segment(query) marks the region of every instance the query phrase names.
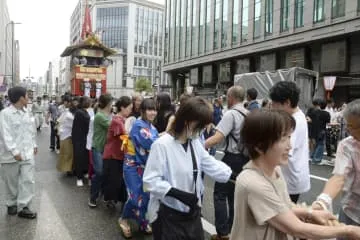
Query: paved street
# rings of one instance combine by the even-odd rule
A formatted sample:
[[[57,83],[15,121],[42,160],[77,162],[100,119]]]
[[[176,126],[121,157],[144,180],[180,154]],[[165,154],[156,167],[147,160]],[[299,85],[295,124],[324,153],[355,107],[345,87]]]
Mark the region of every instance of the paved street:
[[[37,220],[27,220],[21,219],[15,216],[11,217],[7,216],[4,198],[4,185],[0,180],[0,240],[81,240],[122,239],[117,223],[118,214],[116,211],[107,209],[103,204],[96,209],[89,209],[87,204],[89,189],[88,185],[82,188],[76,187],[76,179],[63,176],[56,171],[56,167],[57,154],[49,152],[49,129],[45,128],[38,136],[39,152],[36,162],[36,196],[33,203],[33,208],[38,212],[38,216]],[[206,179],[206,191],[203,210],[204,222],[204,227],[206,231],[206,236],[213,232],[214,214],[212,196],[213,181]],[[321,190],[324,184],[323,180],[312,179],[312,191],[301,196],[301,200],[310,204]],[[328,166],[312,166],[311,171],[312,175],[322,178],[328,178],[331,174],[332,167]],[[151,239],[151,237],[145,237],[141,235],[137,235],[132,239]],[[338,209],[338,200],[335,204],[335,209]],[[217,158],[221,157],[220,153]]]

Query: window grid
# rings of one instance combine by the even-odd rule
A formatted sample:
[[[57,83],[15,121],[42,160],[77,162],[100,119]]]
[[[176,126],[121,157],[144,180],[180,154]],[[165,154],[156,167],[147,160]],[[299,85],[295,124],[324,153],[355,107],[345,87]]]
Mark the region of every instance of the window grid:
[[[296,0],[295,3],[295,28],[299,28],[304,26],[304,0]]]
[[[243,0],[242,3],[242,15],[241,32],[241,42],[247,42],[248,38],[249,28],[248,29],[249,23],[249,0]]]
[[[265,35],[271,35],[273,32],[273,0],[266,0],[265,5]]]
[[[333,19],[345,16],[345,0],[332,0],[332,19]]]
[[[211,25],[211,0],[207,0],[206,3],[206,20],[205,37],[205,52],[209,52],[211,47],[210,45],[211,41],[210,31]]]
[[[314,9],[313,18],[313,22],[316,23],[324,21],[324,0],[314,0]]]
[[[281,17],[280,15],[281,22],[280,31],[283,32],[288,31],[289,29],[289,10],[290,8],[289,3],[290,5],[289,0],[282,0],[281,3]]]
[[[237,44],[239,41],[239,10],[240,12],[239,0],[233,0],[233,9],[232,16],[233,14],[232,32],[232,44]]]
[[[261,2],[263,1],[259,0],[255,0],[254,15],[254,27],[253,32],[254,30],[254,38],[259,38],[261,35]]]
[[[215,10],[214,8],[215,13],[214,30],[214,39],[213,37],[214,43],[214,49],[218,49],[219,47],[219,41],[218,41],[220,29],[220,16],[221,4],[221,0],[215,0]]]
[[[222,23],[221,46],[222,48],[226,48],[227,46],[227,39],[228,21],[228,0],[223,0],[222,3],[222,12],[223,14],[222,19]]]
[[[197,38],[196,40],[196,30],[197,32],[198,28],[196,28],[196,26],[197,10],[196,12],[197,4],[197,0],[193,0],[192,13],[192,38],[191,43],[192,41],[191,48],[191,55],[194,56],[196,55],[196,44],[198,40]]]

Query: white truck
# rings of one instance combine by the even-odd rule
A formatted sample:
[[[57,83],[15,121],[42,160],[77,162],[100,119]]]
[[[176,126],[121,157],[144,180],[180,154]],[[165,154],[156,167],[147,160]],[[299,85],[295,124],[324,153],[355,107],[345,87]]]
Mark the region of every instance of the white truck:
[[[275,71],[255,72],[240,74],[236,74],[234,77],[234,85],[239,85],[246,89],[255,88],[258,92],[258,99],[261,100],[269,98],[269,91],[272,86],[276,83],[280,81],[294,81],[301,90],[299,103],[299,107],[304,111],[310,107],[311,107],[313,98],[323,96],[323,87],[319,87],[319,76],[318,72],[298,67],[286,69],[280,69]]]

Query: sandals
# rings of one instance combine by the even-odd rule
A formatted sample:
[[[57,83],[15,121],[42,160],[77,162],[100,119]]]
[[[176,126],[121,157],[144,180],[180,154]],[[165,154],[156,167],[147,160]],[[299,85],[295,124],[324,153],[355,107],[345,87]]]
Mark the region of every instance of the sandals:
[[[120,219],[119,218],[118,223],[123,235],[126,239],[130,239],[132,238],[132,234],[130,226],[127,222],[126,220]]]
[[[146,235],[152,235],[152,229],[149,223],[148,225],[147,223],[146,227],[141,231]]]

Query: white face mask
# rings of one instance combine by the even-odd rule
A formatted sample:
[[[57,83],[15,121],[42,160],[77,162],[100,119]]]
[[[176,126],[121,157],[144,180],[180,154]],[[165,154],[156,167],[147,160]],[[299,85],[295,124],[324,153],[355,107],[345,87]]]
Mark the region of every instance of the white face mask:
[[[195,130],[190,130],[189,126],[187,126],[187,139],[189,140],[193,140],[199,138],[199,137],[202,133],[202,131],[197,130],[193,131]]]

